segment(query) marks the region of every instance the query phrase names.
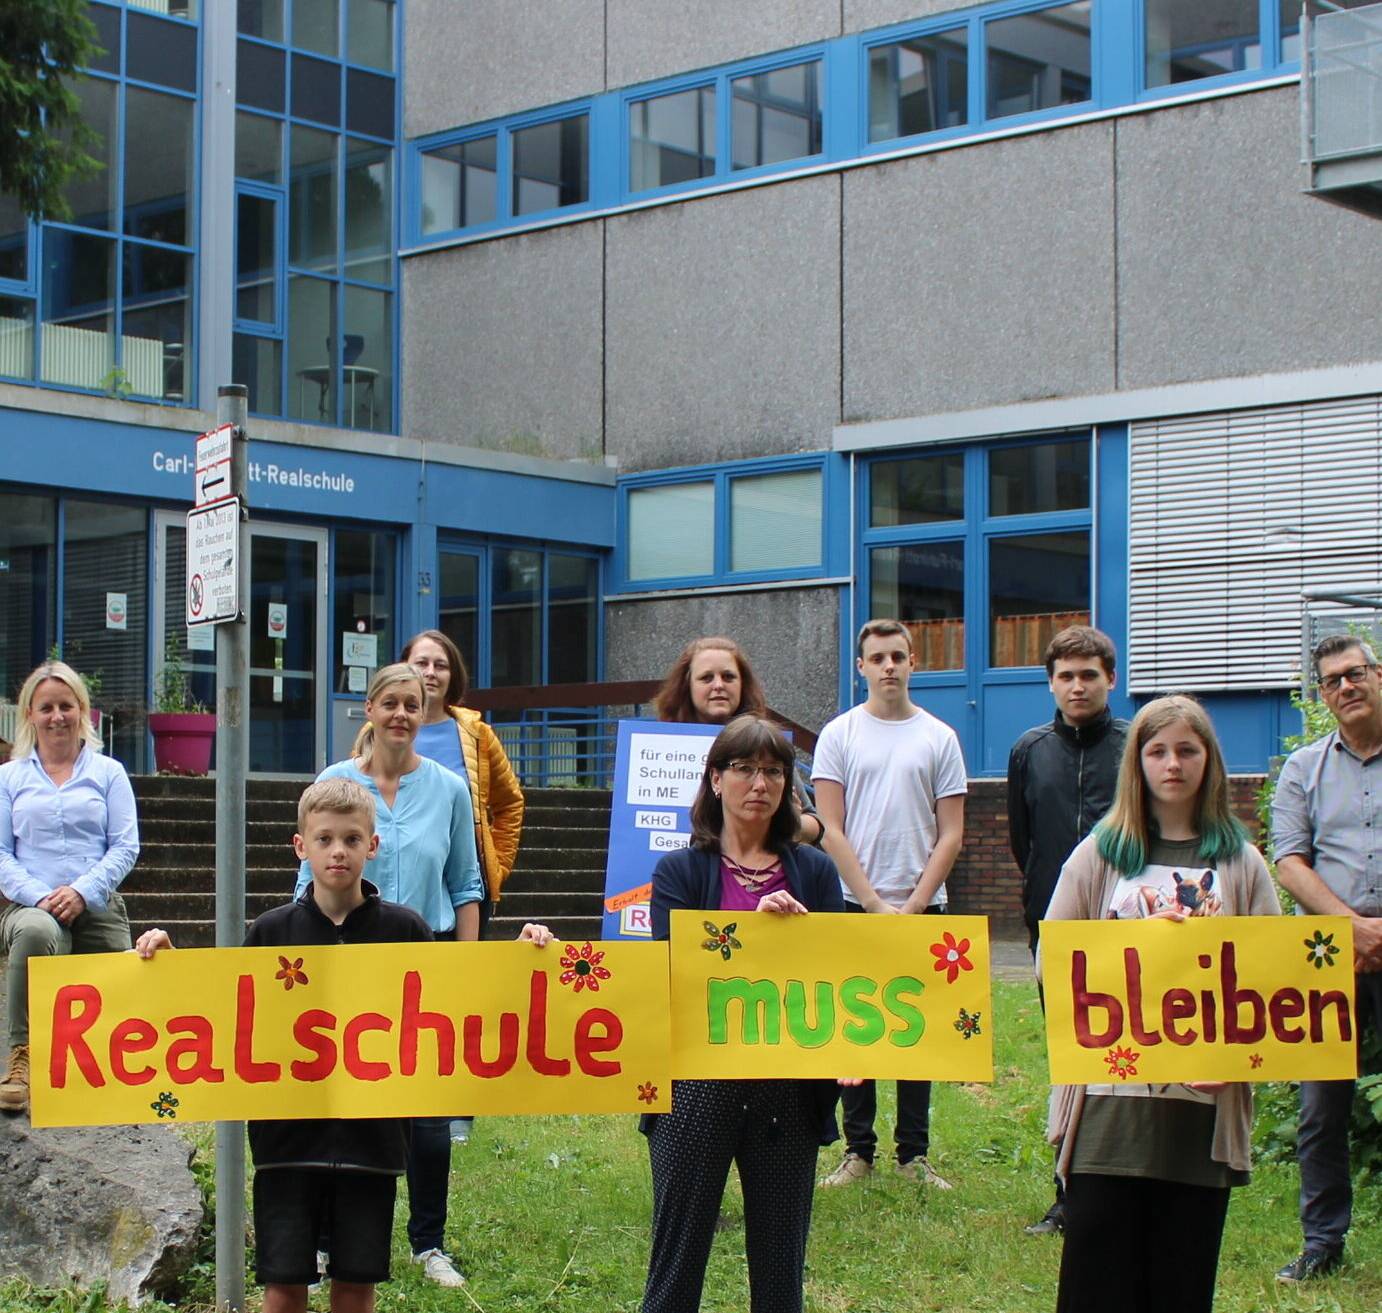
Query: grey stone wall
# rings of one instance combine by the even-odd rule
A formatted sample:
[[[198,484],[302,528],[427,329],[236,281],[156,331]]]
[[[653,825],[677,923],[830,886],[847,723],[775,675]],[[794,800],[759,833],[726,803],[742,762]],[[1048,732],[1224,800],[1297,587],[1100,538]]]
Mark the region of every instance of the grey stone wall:
[[[773,708],[815,732],[838,711],[839,590],[819,588],[612,602],[606,606],[606,680],[662,678],[686,642],[701,635],[724,634],[736,640],[747,654]]]
[[[609,220],[606,319],[607,384],[606,443],[624,469],[633,470],[824,448],[839,414],[839,178],[828,176],[637,212]]]
[[[1378,360],[1376,293],[1382,282],[1382,228],[1376,220],[1301,193],[1299,91],[1292,87],[1125,118],[1117,126],[1118,196],[1118,385],[1126,388]]]

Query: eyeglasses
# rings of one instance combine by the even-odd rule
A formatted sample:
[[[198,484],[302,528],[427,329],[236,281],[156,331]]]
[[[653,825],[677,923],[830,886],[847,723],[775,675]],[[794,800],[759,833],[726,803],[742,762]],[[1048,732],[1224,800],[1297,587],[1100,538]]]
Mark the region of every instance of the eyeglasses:
[[[1333,675],[1321,677],[1319,681],[1319,686],[1323,692],[1332,694],[1338,690],[1344,682],[1354,686],[1359,686],[1364,682],[1369,671],[1376,668],[1374,663],[1355,666]]]
[[[760,773],[768,784],[781,784],[785,778],[785,769],[780,765],[760,766],[746,761],[734,760],[727,763],[727,769],[740,779],[747,782],[753,780]]]

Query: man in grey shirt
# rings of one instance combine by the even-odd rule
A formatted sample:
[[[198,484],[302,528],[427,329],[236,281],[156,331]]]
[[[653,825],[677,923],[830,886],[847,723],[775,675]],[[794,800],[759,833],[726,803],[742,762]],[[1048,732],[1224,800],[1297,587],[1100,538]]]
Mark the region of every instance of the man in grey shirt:
[[[1382,680],[1373,650],[1361,639],[1345,634],[1322,639],[1312,654],[1320,692],[1338,722],[1337,730],[1293,753],[1280,772],[1272,809],[1272,839],[1279,880],[1305,914],[1350,916],[1354,935],[1357,1030],[1382,1028]],[[1349,1123],[1354,1087],[1353,1081],[1302,1081],[1298,1145],[1303,1252],[1276,1274],[1279,1281],[1294,1283],[1326,1275],[1340,1264],[1351,1217],[1352,1196],[1349,1167]]]

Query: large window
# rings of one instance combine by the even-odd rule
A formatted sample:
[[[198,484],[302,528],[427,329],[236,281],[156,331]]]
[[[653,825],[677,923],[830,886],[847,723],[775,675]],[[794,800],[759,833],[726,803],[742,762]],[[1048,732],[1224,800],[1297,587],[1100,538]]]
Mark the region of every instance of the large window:
[[[194,352],[195,178],[199,36],[195,4],[93,4],[88,7],[102,49],[73,87],[91,140],[86,150],[98,167],[70,182],[64,193],[71,215],[32,227],[11,199],[0,197],[0,376],[124,397],[177,403],[189,400]]]
[[[1259,0],[1218,0],[1213,4],[1195,0],[1144,0],[1145,46],[1145,85],[1159,87],[1262,66]]]
[[[630,478],[621,497],[623,582],[635,588],[819,576],[825,572],[824,513],[827,478],[820,458],[805,462],[768,461],[761,470],[746,465],[711,473],[687,473],[682,477]]]
[[[1091,0],[1081,1],[989,22],[985,28],[987,67],[987,113],[992,119],[1088,101],[1092,94],[1092,67],[1090,41]]]
[[[912,634],[920,672],[939,672],[1038,666],[1049,637],[1066,625],[1089,622],[1091,611],[1091,443],[1086,435],[874,459],[867,467],[864,543],[868,562],[868,612],[902,619]]]
[[[634,101],[629,108],[630,190],[637,191],[707,177],[716,171],[716,88],[707,86]]]
[[[733,169],[738,170],[785,162],[817,154],[821,150],[822,118],[819,89],[821,62],[814,61],[732,79],[731,83],[732,103],[731,136]]]
[[[869,53],[868,138],[871,142],[915,135],[964,125],[968,119],[968,30],[962,28],[872,47]]]
[[[397,7],[391,0],[253,0],[238,7],[236,149],[236,293],[233,378],[248,386],[250,412],[388,433],[395,428],[396,287],[394,223],[397,134],[395,63]]]

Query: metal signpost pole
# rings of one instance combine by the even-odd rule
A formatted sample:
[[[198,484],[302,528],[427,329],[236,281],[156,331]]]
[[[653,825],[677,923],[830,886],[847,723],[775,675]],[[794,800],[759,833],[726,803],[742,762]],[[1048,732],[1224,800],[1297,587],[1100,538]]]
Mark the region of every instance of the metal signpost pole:
[[[242,610],[239,618],[215,626],[216,638],[216,941],[217,947],[240,947],[245,934],[245,786],[248,752],[248,626],[243,611],[248,606],[249,534],[247,507],[247,387],[234,384],[218,388],[217,423],[235,425],[231,440],[230,494],[240,499],[240,512],[237,592]],[[238,1313],[245,1305],[245,1127],[243,1122],[216,1123],[215,1246],[217,1310]]]

